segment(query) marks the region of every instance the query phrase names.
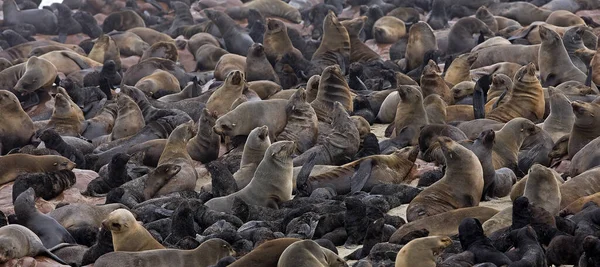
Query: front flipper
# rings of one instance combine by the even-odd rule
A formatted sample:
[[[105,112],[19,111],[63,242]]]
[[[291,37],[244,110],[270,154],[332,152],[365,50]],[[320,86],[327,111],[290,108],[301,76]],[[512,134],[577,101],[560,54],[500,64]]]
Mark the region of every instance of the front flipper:
[[[351,179],[350,184],[351,182],[351,194],[354,193],[361,191],[362,189],[369,179],[371,175],[372,167],[372,159],[366,159],[362,161],[358,167],[358,169],[350,179]]]

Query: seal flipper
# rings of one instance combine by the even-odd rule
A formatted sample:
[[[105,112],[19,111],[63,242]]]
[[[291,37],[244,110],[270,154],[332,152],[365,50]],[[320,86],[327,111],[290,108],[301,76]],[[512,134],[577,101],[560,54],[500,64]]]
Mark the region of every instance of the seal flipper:
[[[539,25],[530,25],[526,30],[521,32],[520,34],[507,38],[507,40],[513,43],[513,41],[527,37],[531,31],[537,27]]]
[[[592,87],[592,83],[593,69],[592,65],[590,64],[588,68],[588,71],[587,76],[585,82],[585,86]]]
[[[351,194],[354,193],[361,191],[364,186],[369,179],[371,174],[372,168],[372,159],[364,159],[359,165],[358,169],[353,175],[350,179],[352,180],[350,181],[351,187]]]
[[[68,53],[66,52],[61,52],[62,55],[70,59],[77,64],[80,68],[81,69],[87,69],[91,68],[89,64],[88,64],[80,58],[78,57],[74,57]]]
[[[63,43],[64,44],[66,42],[67,38],[67,33],[65,32],[59,32],[58,35],[57,40],[59,43]]]
[[[485,118],[485,102],[487,91],[488,90],[484,90],[485,86],[484,84],[486,79],[485,77],[489,80],[489,75],[486,75],[481,77],[476,83],[473,95],[473,106],[474,118],[477,119]],[[489,90],[489,86],[488,84],[488,88]]]
[[[507,93],[507,90],[504,90],[493,105],[493,108],[491,109],[496,109],[501,102],[505,97]]]
[[[296,179],[296,184],[297,196],[309,196],[312,190],[308,184],[309,178],[313,168],[316,163],[316,158],[317,152],[313,152],[309,157],[302,167],[299,172]]]
[[[49,252],[51,251],[46,249],[37,254],[40,255],[45,256],[61,264],[65,265],[69,265],[69,264],[51,252]],[[64,243],[62,244],[60,244],[52,248],[53,249],[58,249],[64,247],[63,245],[65,245]],[[67,245],[73,245],[71,244],[65,244]]]

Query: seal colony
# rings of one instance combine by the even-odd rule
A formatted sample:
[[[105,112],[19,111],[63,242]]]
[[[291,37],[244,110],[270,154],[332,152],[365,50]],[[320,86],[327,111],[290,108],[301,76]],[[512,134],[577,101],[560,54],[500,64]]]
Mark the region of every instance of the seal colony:
[[[268,267],[367,266],[600,266],[600,98],[597,84],[600,80],[600,2],[596,0],[408,0],[289,0],[210,1],[167,0],[69,0],[42,7],[37,0],[4,0],[0,38],[0,266],[64,265],[75,266],[263,266]]]

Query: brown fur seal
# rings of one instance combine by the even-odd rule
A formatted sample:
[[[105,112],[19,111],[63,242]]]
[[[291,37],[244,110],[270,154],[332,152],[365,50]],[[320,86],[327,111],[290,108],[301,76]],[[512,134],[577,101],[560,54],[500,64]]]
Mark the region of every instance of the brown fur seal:
[[[0,173],[2,174],[0,177],[0,184],[4,184],[15,180],[18,176],[22,174],[42,172],[50,172],[62,170],[71,170],[76,167],[76,164],[64,157],[51,155],[38,156],[26,154],[12,154],[0,157]]]
[[[297,266],[298,267],[343,267],[348,266],[342,258],[329,249],[322,247],[314,241],[310,240],[303,240],[301,241],[297,241],[286,248],[281,255],[278,262],[277,267]]]
[[[286,19],[291,21],[295,23],[300,23],[302,19],[301,15],[298,9],[284,2],[271,0],[256,0],[244,4],[244,7],[257,10],[266,17],[278,17]]]
[[[539,128],[535,126],[532,122],[524,118],[515,118],[504,125],[500,130],[496,132],[495,144],[493,148],[492,160],[496,170],[501,168],[506,167],[516,172],[518,168],[517,164],[518,162],[518,153],[523,143],[526,138],[539,132]]]
[[[267,59],[263,45],[259,43],[254,43],[249,49],[247,54],[246,61],[246,66],[250,66],[245,70],[246,80],[249,81],[256,81],[265,80],[272,81],[279,84],[279,78],[276,73],[272,66]]]
[[[214,75],[215,79],[219,80],[224,81],[228,74],[233,71],[239,71],[245,74],[246,62],[246,58],[242,56],[235,54],[225,54],[220,58],[215,66]]]
[[[481,198],[484,183],[483,178],[483,172],[481,164],[474,153],[451,139],[446,137],[439,137],[438,140],[441,146],[446,162],[446,170],[443,178],[427,188],[418,195],[412,200],[407,209],[407,221],[414,221],[419,219],[459,208],[477,206]]]
[[[521,25],[528,25],[533,23],[537,21],[545,21],[552,11],[540,8],[530,3],[526,2],[519,2],[515,3],[494,3],[486,7],[495,15],[504,17],[518,21]]]
[[[353,111],[353,104],[350,90],[345,78],[340,69],[339,65],[333,65],[324,69],[319,82],[317,96],[315,100],[311,102],[311,105],[314,109],[319,120],[325,122],[331,122],[331,114],[334,102],[340,102],[346,110],[350,113]]]
[[[119,48],[119,53],[124,57],[137,56],[141,57],[146,50],[149,49],[150,45],[137,35],[131,32],[127,31],[128,32],[121,32],[117,34],[112,34],[111,37],[115,42]]]
[[[135,34],[140,37],[143,41],[150,45],[152,45],[158,42],[164,41],[165,42],[174,42],[174,40],[168,35],[157,31],[151,28],[144,27],[142,26],[143,27],[138,27],[132,28],[128,30],[127,31]]]
[[[126,31],[138,27],[146,27],[144,21],[135,11],[131,10],[120,11],[114,12],[105,18],[102,26],[104,33],[108,33],[114,30],[119,31]]]
[[[204,242],[197,248],[190,250],[165,249],[137,252],[115,252],[106,254],[97,259],[93,266],[104,267],[109,267],[119,265],[128,266],[151,267],[184,266],[211,266],[216,263],[222,258],[235,255],[233,248],[224,240],[217,238],[213,238]]]
[[[119,94],[117,98],[118,111],[111,134],[111,140],[116,140],[129,137],[138,133],[145,125],[143,114],[138,106],[135,101],[128,96],[124,94]]]
[[[560,190],[561,198],[560,208],[563,209],[578,199],[582,197],[589,196],[594,194],[600,191],[600,180],[598,179],[600,172],[600,168],[593,168],[595,169],[588,170],[570,179],[560,186]]]
[[[137,222],[133,214],[129,211],[125,209],[117,209],[109,214],[106,220],[102,222],[103,227],[111,231],[112,235],[114,251],[133,251],[131,252],[159,249],[164,249],[164,246],[154,239],[150,233],[141,225]]]
[[[415,239],[406,244],[398,253],[395,262],[395,267],[407,267],[414,266],[414,263],[418,262],[419,266],[428,267],[436,267],[436,255],[452,244],[452,240],[448,237],[444,236],[430,236]]]
[[[524,195],[529,199],[531,203],[539,207],[543,208],[551,214],[555,215],[560,211],[561,194],[559,188],[559,184],[556,179],[552,170],[539,164],[535,164],[530,168],[527,181],[525,186]]]
[[[25,257],[46,256],[60,263],[67,264],[44,247],[39,237],[26,227],[16,224],[10,224],[12,225],[7,225],[0,228],[0,263],[4,264],[11,260]]]
[[[176,77],[172,74],[166,71],[158,69],[151,74],[140,79],[134,86],[146,94],[146,95],[151,96],[156,93],[160,90],[169,91],[167,92],[177,93],[181,91],[180,83]]]
[[[348,32],[350,39],[350,46],[351,50],[350,55],[350,62],[367,62],[373,60],[378,60],[381,58],[379,54],[374,51],[362,42],[359,37],[360,33],[363,29],[366,18],[363,16],[349,20],[341,21],[341,24],[345,27]]]
[[[397,243],[402,240],[403,237],[416,230],[423,229],[427,229],[430,235],[443,235],[452,236],[458,234],[458,228],[462,220],[466,218],[476,218],[482,222],[486,221],[499,212],[497,210],[487,207],[476,207],[462,208],[427,217],[411,222],[405,224],[396,230],[388,242]]]
[[[470,74],[471,65],[475,62],[477,58],[477,54],[463,54],[453,60],[448,69],[443,79],[452,86],[456,85],[461,82],[466,81],[472,81],[471,72]]]
[[[204,108],[198,122],[198,128],[196,136],[191,139],[187,144],[186,148],[190,156],[193,160],[202,162],[203,163],[207,163],[217,158],[219,153],[220,145],[220,136],[215,133],[212,129],[217,119],[217,114],[209,112],[209,110]]]
[[[584,20],[580,17],[567,10],[556,10],[551,13],[548,17],[545,22],[556,26],[566,27],[578,25],[584,25],[586,24]]]
[[[231,111],[217,119],[214,129],[217,133],[232,137],[239,135],[247,135],[255,128],[264,125],[268,126],[269,130],[269,137],[275,141],[275,137],[283,131],[287,122],[286,109],[289,100],[274,99],[272,100],[252,101],[243,103]]]
[[[569,158],[573,158],[577,152],[581,150],[586,145],[600,135],[600,104],[595,103],[595,101],[591,103],[587,103],[579,101],[571,102],[572,109],[576,117],[575,121],[571,130],[568,146],[568,152]]]
[[[561,137],[570,133],[576,118],[572,108],[569,100],[562,92],[558,91],[551,87],[548,89],[550,105],[550,113],[547,118],[543,121],[542,129],[550,134],[552,138],[553,142],[556,142]]]
[[[406,35],[406,27],[403,21],[395,17],[391,16],[383,16],[377,20],[373,26],[373,36],[376,42],[382,44],[391,44],[396,42]]]
[[[282,89],[281,85],[271,81],[266,81],[262,80],[264,81],[259,81],[247,82],[248,88],[249,89],[257,93],[257,94],[262,100],[268,99],[282,90]]]
[[[469,96],[472,96],[473,92],[474,92],[475,82],[471,81],[463,81],[453,86],[451,89],[452,94],[454,98],[454,101],[457,102],[462,99]],[[489,90],[488,92],[488,98],[489,96]]]
[[[472,68],[474,69],[489,66],[498,63],[507,62],[516,63],[522,66],[532,62],[538,67],[539,50],[541,45],[517,45],[513,44],[511,45],[499,45],[482,49],[475,52],[478,56],[477,60],[473,63]]]
[[[439,95],[435,94],[431,94],[424,99],[423,102],[429,123],[434,124],[445,124],[447,120],[447,103]]]
[[[35,131],[33,122],[21,106],[16,96],[9,91],[4,90],[0,90],[0,111],[3,115],[3,118],[0,122],[0,154],[5,154],[13,148],[23,146],[29,143]]]
[[[592,68],[592,81],[596,84],[600,84],[600,45],[598,45],[596,52],[592,59],[590,63],[590,68]]]
[[[228,266],[231,267],[244,267],[248,266],[259,267],[273,267],[277,266],[278,261],[281,255],[286,248],[292,244],[301,240],[296,238],[278,238],[276,239],[267,241],[257,247],[247,254]]]
[[[343,165],[322,173],[309,176],[306,182],[297,181],[298,189],[302,194],[310,195],[315,190],[319,188],[329,187],[335,190],[338,195],[346,194],[361,191],[369,191],[375,186],[379,184],[408,184],[413,181],[416,177],[414,173],[416,169],[414,164],[419,150],[415,147],[407,147],[396,151],[389,155],[372,155]]]
[[[423,64],[424,55],[427,51],[434,50],[438,50],[438,45],[434,34],[432,29],[427,23],[423,22],[418,22],[411,26],[408,34],[409,34],[406,52],[405,57],[407,61],[407,70],[411,70],[415,69]]]
[[[20,78],[15,85],[14,90],[17,92],[24,94],[32,93],[34,91],[41,88],[47,88],[52,86],[56,79],[57,75],[57,71],[53,64],[49,61],[41,58],[36,57],[32,57],[27,60],[24,72]]]
[[[174,43],[175,42],[158,42],[153,44],[149,49],[145,51],[139,61],[143,61],[149,58],[154,57],[162,58],[170,60],[174,62],[177,62],[179,58],[178,50]]]
[[[53,111],[52,115],[45,128],[51,128],[55,129],[58,133],[64,136],[73,136],[78,137],[83,131],[83,120],[78,116],[78,112],[72,107],[70,101],[64,95],[60,94],[56,94],[55,99],[54,111]]]
[[[210,34],[209,33],[201,32],[191,36],[187,42],[187,48],[189,52],[193,55],[195,54],[198,49],[202,46],[206,44],[209,44],[220,48],[220,44],[216,38]]]
[[[246,85],[245,75],[241,72],[236,70],[229,73],[225,79],[224,83],[214,91],[214,92],[206,102],[206,108],[211,112],[215,113],[218,118],[226,114],[234,101],[241,96],[243,91]]]
[[[196,186],[198,174],[193,166],[192,160],[187,150],[186,146],[189,141],[195,134],[194,126],[192,121],[181,125],[180,125],[170,134],[163,152],[159,160],[158,165],[167,164],[167,163],[181,166],[181,171],[174,177],[169,180],[166,185],[161,188],[155,195],[159,196],[165,195],[173,192],[177,192],[185,190],[193,190]]]
[[[114,40],[109,36],[103,34],[98,38],[89,54],[88,53],[88,58],[89,58],[97,62],[103,63],[108,60],[113,60],[117,66],[117,70],[121,70],[121,61],[120,52],[119,48]]]
[[[510,199],[514,202],[517,198],[524,195],[525,188],[527,181],[529,177],[529,174],[522,178],[516,183],[515,183],[511,189],[510,195]],[[563,184],[565,182],[559,173],[552,169],[550,169],[553,173],[556,181],[559,185],[559,186]],[[530,195],[531,197],[536,196],[534,195]],[[540,200],[539,198],[538,201]]]
[[[395,119],[394,122],[394,133],[391,134],[393,138],[403,127],[412,126],[419,128],[421,126],[429,124],[428,117],[423,102],[423,97],[417,86],[403,86],[398,86],[398,92],[401,99],[397,106]]]
[[[72,51],[53,51],[43,55],[39,57],[48,61],[52,63],[56,68],[57,72],[61,72],[67,75],[71,74],[73,72],[79,71],[85,68],[93,68],[97,67],[100,68],[102,67],[102,63],[93,60],[89,58]]]
[[[269,131],[267,126],[263,126],[255,128],[251,131],[244,146],[239,170],[233,174],[239,189],[243,188],[249,184],[253,177],[257,167],[264,157],[266,151],[271,144],[269,137]]]
[[[325,72],[326,67],[338,64],[340,66],[344,65],[344,62],[349,62],[351,49],[350,44],[350,40],[347,29],[341,24],[333,11],[329,10],[329,11],[323,22],[323,34],[321,43],[313,55],[311,60],[317,67],[317,73],[321,71]]]
[[[585,83],[587,75],[577,68],[570,59],[560,35],[554,31],[544,26],[539,26],[539,30],[542,42],[539,52],[539,65],[541,81],[543,86],[555,86],[568,81],[577,81]]]
[[[496,99],[499,97],[505,92],[505,99],[509,99],[512,94],[512,90],[513,86],[512,78],[504,74],[492,74],[492,83],[488,92],[486,101],[491,102],[495,97]]]
[[[431,94],[437,94],[441,96],[444,101],[449,104],[453,104],[453,97],[448,86],[444,80],[441,76],[441,71],[438,65],[433,60],[429,60],[428,64],[425,67],[420,81],[421,87],[423,93],[423,97],[426,97]]]
[[[480,6],[477,10],[475,14],[475,17],[485,23],[492,32],[496,32],[499,30],[498,23],[496,19],[493,15],[485,6]]]
[[[219,47],[220,46],[215,46],[211,44],[205,44],[197,49],[193,56],[196,60],[196,71],[211,71],[216,69],[217,64],[223,56],[229,54],[226,50]],[[243,67],[245,70],[245,61]],[[220,66],[223,67],[223,65]]]
[[[448,34],[448,46],[446,50],[446,54],[459,54],[467,52],[474,48],[478,44],[476,38],[473,38],[473,34],[482,34],[486,36],[494,36],[494,33],[489,29],[485,23],[478,19],[474,17],[463,17],[456,22],[451,28]]]
[[[206,206],[213,210],[225,212],[230,212],[233,204],[234,198],[238,197],[248,204],[256,205],[265,207],[278,208],[281,202],[287,201],[291,199],[293,186],[292,182],[293,170],[292,160],[291,156],[295,149],[295,144],[290,141],[281,141],[272,144],[267,150],[263,159],[257,168],[253,178],[248,185],[239,191],[224,197],[214,198],[205,203]]]
[[[318,119],[312,106],[306,102],[307,95],[304,89],[300,88],[291,97],[286,108],[287,118],[287,122],[283,131],[277,137],[278,140],[283,140],[294,141],[296,144],[296,150],[297,154],[301,154],[315,145],[318,137]]]
[[[562,209],[559,214],[559,215],[565,217],[563,216],[571,215],[579,213],[588,202],[593,202],[597,204],[600,204],[600,192],[587,196],[582,197],[572,202],[567,206]]]
[[[286,25],[281,21],[274,19],[267,19],[267,28],[264,34],[263,39],[263,44],[265,49],[265,53],[270,62],[276,62],[280,60],[284,55],[289,53],[298,57],[302,57],[302,53],[297,49],[293,45],[288,35],[288,31]]]
[[[530,63],[527,65],[522,67],[515,76],[513,82],[513,90],[510,99],[493,110],[488,114],[486,114],[486,118],[502,122],[508,122],[514,118],[523,117],[535,122],[542,121],[545,110],[545,100],[543,91],[540,83],[535,74],[536,69],[534,63]]]

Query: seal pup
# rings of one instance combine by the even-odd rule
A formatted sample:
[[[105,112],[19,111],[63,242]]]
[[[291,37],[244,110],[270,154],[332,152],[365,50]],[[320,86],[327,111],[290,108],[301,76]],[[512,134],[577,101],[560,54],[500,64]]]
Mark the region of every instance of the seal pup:
[[[325,137],[323,142],[307,150],[301,155],[295,158],[293,162],[294,166],[300,166],[306,163],[313,153],[316,153],[316,164],[321,165],[337,165],[345,163],[351,160],[353,156],[357,153],[360,145],[360,135],[355,124],[342,105],[336,101],[333,108],[331,125],[332,131]]]
[[[511,97],[507,101],[488,113],[485,118],[503,122],[507,122],[515,118],[522,117],[535,122],[542,120],[545,112],[545,102],[544,93],[541,85],[535,74],[536,70],[534,63],[530,63],[525,66],[521,67],[513,79],[513,87]]]
[[[248,185],[239,191],[224,197],[214,198],[208,201],[205,205],[213,210],[224,212],[231,212],[233,202],[236,197],[241,199],[248,204],[274,208],[278,208],[281,202],[287,201],[291,199],[293,186],[292,182],[293,170],[292,160],[291,156],[295,149],[295,144],[290,141],[281,141],[272,144],[267,150],[263,159],[256,169],[254,176]]]
[[[41,141],[43,141],[46,148],[52,149],[56,151],[73,162],[81,168],[84,168],[86,165],[84,156],[82,152],[73,146],[65,142],[61,136],[57,132],[52,129],[48,129],[43,131],[39,137]]]
[[[186,148],[187,152],[193,160],[202,162],[203,163],[207,163],[218,158],[221,138],[213,130],[213,128],[217,119],[217,114],[214,112],[209,112],[209,110],[204,108],[198,122],[198,127],[197,134],[187,143]]]
[[[419,266],[428,267],[432,267],[436,266],[436,257],[433,256],[452,244],[452,240],[450,238],[443,236],[430,236],[415,239],[406,244],[397,254],[395,262],[395,267],[406,267],[413,266],[414,262],[419,262]]]
[[[219,238],[213,238],[204,242],[196,248],[191,250],[166,249],[135,252],[126,252],[122,251],[109,253],[102,256],[94,263],[94,266],[107,267],[124,264],[126,266],[161,266],[159,267],[168,266],[198,266],[207,267],[217,263],[222,258],[235,255],[235,252],[229,243]]]
[[[283,140],[294,141],[296,144],[296,153],[299,155],[311,148],[317,143],[318,135],[318,119],[315,111],[311,105],[306,102],[307,98],[307,94],[304,89],[300,88],[290,97],[287,107],[286,106],[287,122],[285,128],[276,138],[281,141]]]
[[[474,153],[451,139],[446,137],[438,137],[438,141],[442,149],[446,163],[446,170],[444,176],[438,181],[427,188],[411,201],[407,209],[407,221],[414,221],[424,217],[430,216],[455,209],[467,207],[477,206],[482,196],[484,183],[483,176],[483,170],[481,164]]]
[[[193,190],[196,186],[198,175],[192,164],[192,160],[187,150],[187,144],[189,141],[195,134],[194,126],[192,120],[176,127],[170,135],[158,162],[158,166],[165,164],[174,164],[180,166],[181,170],[164,185],[155,195],[159,196],[174,192],[188,190]]]
[[[68,265],[64,261],[49,251],[42,243],[42,242],[38,236],[26,227],[17,224],[5,225],[7,226],[0,227],[0,263],[5,263],[13,259],[17,259],[25,257],[46,256],[62,264]]]
[[[542,42],[539,52],[539,67],[542,86],[555,86],[567,81],[577,81],[585,83],[587,75],[577,68],[571,61],[560,35],[551,29],[544,26],[539,26],[539,31]]]
[[[320,266],[325,267],[343,267],[348,266],[344,260],[332,251],[326,248],[322,247],[314,241],[310,240],[302,240],[294,243],[287,247],[280,256],[277,266],[280,267],[284,267],[293,265],[300,267],[316,267]]]
[[[15,180],[12,189],[12,198],[13,203],[19,195],[30,187],[34,189],[35,195],[49,201],[57,197],[76,183],[76,178],[74,173],[69,170],[61,170],[61,171],[42,173],[32,173],[19,175]]]
[[[21,174],[36,173],[50,172],[64,170],[71,170],[76,167],[75,163],[62,156],[49,155],[39,156],[24,154],[12,154],[0,157],[0,184],[4,184],[13,181]]]
[[[0,122],[0,154],[3,155],[14,148],[23,146],[29,143],[35,132],[33,122],[31,119],[23,109],[17,97],[12,92],[4,90],[0,90],[0,111],[3,115],[3,118]]]
[[[18,223],[30,229],[38,236],[45,248],[51,248],[62,243],[76,243],[75,239],[70,235],[68,231],[55,220],[53,218],[38,211],[35,205],[35,193],[33,188],[29,188],[17,197],[14,203],[15,214],[17,218]]]
[[[111,231],[113,242],[114,251],[133,251],[131,252],[159,249],[164,249],[164,247],[152,237],[150,233],[141,225],[136,220],[132,213],[125,209],[118,209],[111,212],[108,216],[102,223],[103,227]]]
[[[319,121],[327,122],[331,122],[331,116],[334,102],[338,102],[343,105],[346,111],[351,112],[353,111],[353,106],[351,93],[348,85],[343,75],[339,65],[333,65],[325,68],[322,73],[318,86],[317,96],[311,103],[311,105],[315,111]]]

